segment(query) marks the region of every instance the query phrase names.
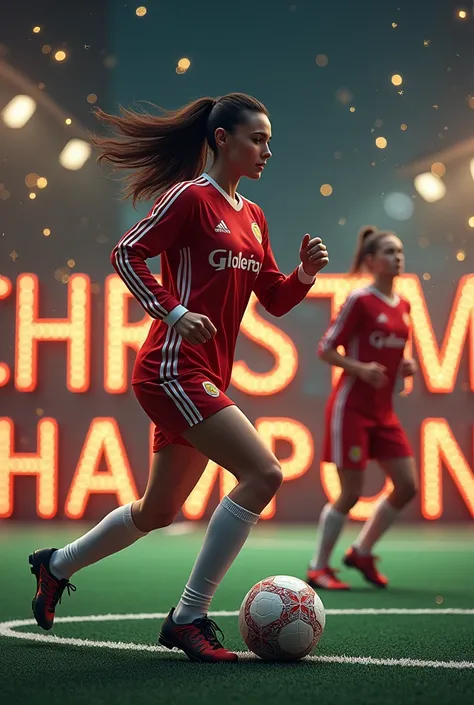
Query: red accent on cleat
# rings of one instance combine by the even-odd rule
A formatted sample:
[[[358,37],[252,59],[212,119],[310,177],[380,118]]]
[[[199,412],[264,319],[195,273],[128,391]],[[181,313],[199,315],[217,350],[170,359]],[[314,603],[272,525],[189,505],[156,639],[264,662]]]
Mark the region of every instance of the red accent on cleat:
[[[387,587],[389,579],[378,571],[375,564],[379,559],[378,557],[371,554],[365,555],[361,554],[352,546],[346,553],[343,561],[346,566],[358,569],[367,581],[381,588]]]
[[[224,648],[217,638],[217,632],[223,635],[217,624],[207,617],[199,618],[188,624],[176,624],[172,618],[174,607],[163,623],[158,639],[159,643],[169,649],[178,648],[186,654],[190,660],[197,662],[235,662],[239,659],[236,654]]]
[[[350,585],[341,581],[336,575],[337,571],[327,566],[326,568],[317,570],[308,568],[307,575],[307,581],[309,585],[315,589],[342,590],[350,590]]]
[[[51,572],[49,567],[51,556],[58,549],[42,549],[36,551],[29,556],[29,561],[31,573],[35,575],[37,583],[36,592],[32,602],[32,608],[34,616],[39,626],[46,630],[50,630],[53,625],[55,614],[55,610],[57,603],[61,601],[62,594],[66,588],[69,594],[77,588],[66,579],[58,579]]]

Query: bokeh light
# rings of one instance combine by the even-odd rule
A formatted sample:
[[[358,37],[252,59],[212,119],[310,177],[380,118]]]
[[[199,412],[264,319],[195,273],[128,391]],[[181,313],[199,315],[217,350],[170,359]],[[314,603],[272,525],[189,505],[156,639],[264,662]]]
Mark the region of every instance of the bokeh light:
[[[436,162],[432,164],[431,169],[431,173],[438,177],[442,177],[446,174],[446,169],[445,165],[441,162]]]
[[[446,193],[446,187],[444,183],[441,179],[430,172],[426,172],[415,177],[414,182],[415,187],[419,194],[428,202],[433,203],[443,198]]]
[[[25,183],[28,188],[34,188],[37,184],[39,177],[39,175],[35,173],[29,173],[25,178]]]
[[[404,221],[410,219],[413,215],[415,208],[415,206],[412,198],[406,194],[397,192],[393,192],[386,195],[383,203],[385,211],[389,217],[399,221]]]
[[[326,197],[331,195],[333,193],[333,189],[331,185],[329,184],[323,184],[320,189],[320,193],[324,196]]]

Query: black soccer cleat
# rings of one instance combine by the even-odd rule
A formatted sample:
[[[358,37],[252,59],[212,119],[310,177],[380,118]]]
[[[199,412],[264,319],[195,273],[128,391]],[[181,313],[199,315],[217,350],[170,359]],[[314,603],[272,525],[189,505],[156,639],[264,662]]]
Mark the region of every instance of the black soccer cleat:
[[[218,632],[223,635],[217,624],[206,616],[195,620],[189,624],[176,624],[173,619],[174,607],[163,622],[158,642],[169,649],[177,648],[183,651],[191,661],[212,663],[221,662],[237,662],[238,655],[228,650],[222,645],[217,637]]]
[[[60,602],[64,589],[67,589],[68,593],[76,591],[76,587],[70,583],[68,579],[58,579],[51,573],[50,566],[50,560],[52,555],[57,549],[51,548],[49,549],[42,549],[34,551],[29,557],[29,561],[31,573],[35,575],[37,583],[36,592],[32,602],[32,607],[33,613],[38,625],[46,630],[50,630],[53,625],[56,605]]]

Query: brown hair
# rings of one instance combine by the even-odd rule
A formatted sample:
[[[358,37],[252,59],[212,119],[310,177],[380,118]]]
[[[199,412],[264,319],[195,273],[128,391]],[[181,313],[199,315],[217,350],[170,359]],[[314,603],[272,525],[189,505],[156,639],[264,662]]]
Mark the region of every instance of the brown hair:
[[[124,198],[133,198],[133,203],[141,199],[153,198],[180,181],[196,179],[205,169],[210,149],[217,157],[217,148],[215,140],[215,131],[219,126],[232,133],[236,126],[246,121],[246,111],[258,112],[268,115],[266,107],[257,99],[242,93],[230,93],[218,99],[210,97],[199,98],[176,110],[161,110],[162,115],[154,115],[142,110],[141,112],[120,108],[121,116],[113,116],[97,108],[96,115],[100,121],[116,129],[116,135],[111,137],[91,136],[92,143],[100,152],[98,160],[109,162],[116,170],[134,170],[122,180],[125,181]]]
[[[357,245],[352,264],[348,273],[355,274],[360,272],[364,261],[367,256],[375,254],[379,246],[381,239],[389,234],[387,231],[380,231],[374,226],[364,226],[359,232],[357,240]]]

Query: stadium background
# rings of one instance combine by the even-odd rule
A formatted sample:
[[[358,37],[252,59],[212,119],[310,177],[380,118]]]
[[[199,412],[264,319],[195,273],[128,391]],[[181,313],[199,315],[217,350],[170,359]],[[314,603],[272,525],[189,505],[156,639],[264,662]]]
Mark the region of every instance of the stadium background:
[[[336,306],[347,292],[347,271],[359,227],[367,222],[395,230],[404,240],[407,257],[406,289],[415,296],[417,316],[414,352],[422,368],[411,391],[395,400],[422,469],[422,493],[404,514],[404,521],[471,521],[474,514],[473,442],[474,340],[473,218],[473,27],[471,8],[450,2],[375,2],[330,4],[321,0],[223,3],[147,2],[145,14],[137,4],[87,1],[69,6],[54,1],[16,3],[1,31],[0,111],[19,93],[32,96],[37,110],[22,129],[11,129],[1,120],[0,204],[1,214],[0,261],[0,514],[8,520],[97,519],[144,488],[148,470],[150,428],[128,385],[134,350],[126,349],[126,370],[120,374],[122,319],[139,323],[143,315],[134,301],[125,312],[123,293],[112,273],[108,255],[117,239],[148,208],[119,203],[117,184],[90,158],[76,171],[62,167],[57,158],[70,139],[87,139],[87,131],[98,128],[91,109],[96,105],[111,111],[143,99],[171,109],[201,95],[240,91],[253,93],[269,106],[273,125],[273,159],[260,183],[242,182],[239,190],[265,208],[277,262],[286,273],[295,267],[300,239],[306,231],[324,237],[332,261],[311,297],[283,319],[271,319],[258,306],[240,339],[236,356],[239,377],[230,394],[273,444],[292,480],[285,483],[269,516],[279,522],[315,522],[327,495],[337,490],[331,468],[320,468],[319,458],[324,404],[331,386],[331,371],[316,359],[316,345]],[[71,360],[69,380],[67,342],[39,342],[36,364],[29,334],[68,336],[72,328],[29,324],[35,291],[40,319],[66,319],[68,295],[74,295],[76,362]],[[207,518],[218,500],[219,485],[210,474],[182,518]],[[414,187],[414,177],[426,172],[444,173],[445,197],[429,204]],[[367,497],[377,496],[384,484],[380,474],[372,467],[367,475]],[[352,517],[368,516],[374,502],[362,502]],[[38,462],[38,428],[43,434],[43,462]],[[83,319],[90,296],[90,338]],[[90,354],[90,381],[83,370]],[[42,481],[27,475],[40,469]]]

